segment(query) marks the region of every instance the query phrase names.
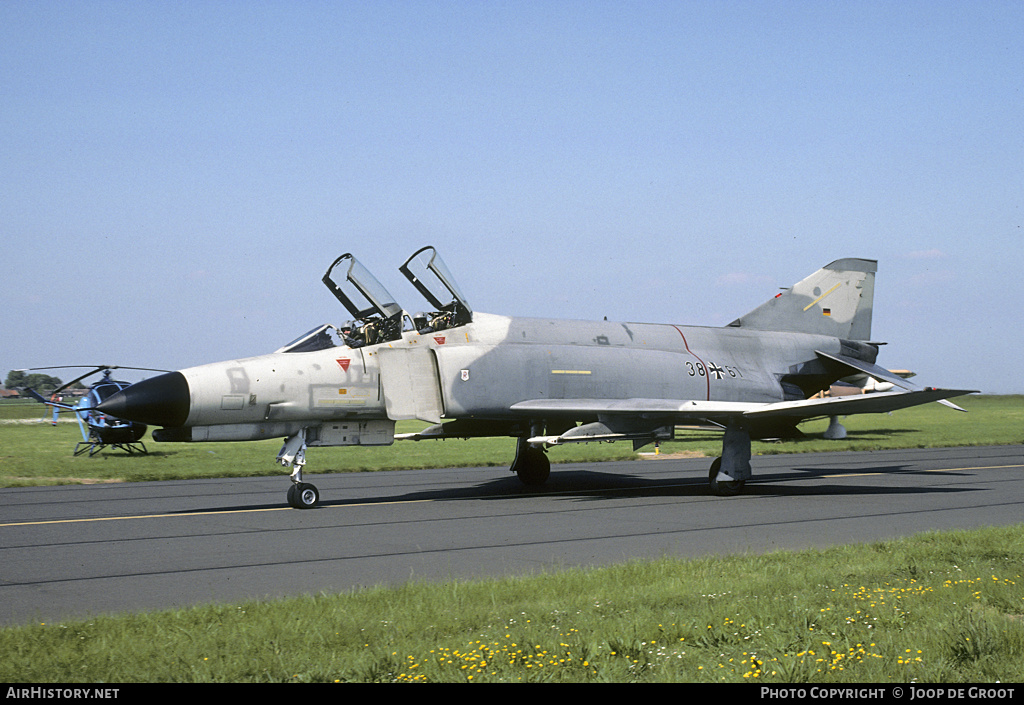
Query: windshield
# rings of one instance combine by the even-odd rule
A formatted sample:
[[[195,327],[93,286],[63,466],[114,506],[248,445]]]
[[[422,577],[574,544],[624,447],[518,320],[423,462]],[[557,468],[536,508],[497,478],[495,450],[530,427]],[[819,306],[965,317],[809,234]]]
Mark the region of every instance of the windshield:
[[[293,353],[308,352],[338,347],[340,338],[337,328],[329,324],[324,324],[305,333],[281,348],[277,352]]]

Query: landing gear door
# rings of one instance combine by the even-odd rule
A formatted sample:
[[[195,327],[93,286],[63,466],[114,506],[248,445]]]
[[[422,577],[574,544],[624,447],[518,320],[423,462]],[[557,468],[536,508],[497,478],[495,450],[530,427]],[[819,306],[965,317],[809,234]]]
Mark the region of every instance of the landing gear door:
[[[428,246],[416,251],[399,269],[435,309],[435,317],[440,316],[445,319],[443,327],[450,328],[472,322],[472,310],[458,288],[453,277],[433,246]]]
[[[433,350],[423,347],[399,348],[384,347],[374,353],[378,358],[382,390],[388,417],[393,420],[417,419],[436,424],[441,422],[443,409],[436,356]]]

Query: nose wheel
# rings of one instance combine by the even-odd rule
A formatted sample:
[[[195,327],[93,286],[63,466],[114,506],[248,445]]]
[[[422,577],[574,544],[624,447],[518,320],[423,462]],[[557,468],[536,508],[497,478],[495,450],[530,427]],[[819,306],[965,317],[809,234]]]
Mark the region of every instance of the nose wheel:
[[[289,505],[298,509],[307,509],[316,507],[319,503],[320,499],[319,491],[313,484],[301,482],[292,484],[289,488],[287,495]]]

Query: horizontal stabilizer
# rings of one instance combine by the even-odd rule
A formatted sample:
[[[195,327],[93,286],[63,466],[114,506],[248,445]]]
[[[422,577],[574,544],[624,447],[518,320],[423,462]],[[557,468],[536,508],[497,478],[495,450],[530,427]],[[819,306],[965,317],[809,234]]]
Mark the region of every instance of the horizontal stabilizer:
[[[903,389],[911,390],[918,389],[918,386],[907,381],[905,377],[891,372],[875,364],[843,355],[834,355],[815,350],[816,355],[820,358],[838,363],[854,374],[864,373],[881,382],[887,382]]]
[[[920,391],[921,387],[909,381],[902,375],[891,372],[877,365],[845,355],[833,355],[815,350],[819,358],[837,363],[843,366],[853,373],[864,373],[881,382],[887,382],[902,389],[913,391]],[[940,403],[959,411],[966,411],[943,397],[935,400]],[[959,394],[976,393],[976,391],[963,391]]]
[[[755,419],[775,417],[806,418],[829,415],[847,415],[863,413],[883,413],[968,394],[977,393],[977,390],[957,390],[928,388],[914,391],[894,391],[772,403],[745,414],[748,418]]]

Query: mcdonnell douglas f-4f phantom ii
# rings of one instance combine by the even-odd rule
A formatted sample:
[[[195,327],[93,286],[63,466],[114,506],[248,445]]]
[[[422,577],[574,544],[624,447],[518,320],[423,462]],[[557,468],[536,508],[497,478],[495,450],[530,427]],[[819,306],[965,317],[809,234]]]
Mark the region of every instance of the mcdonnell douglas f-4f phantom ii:
[[[960,409],[945,399],[973,391],[917,387],[875,364],[879,343],[870,342],[876,261],[861,259],[838,259],[723,328],[714,327],[518,318],[474,312],[433,247],[424,247],[399,268],[432,306],[433,312],[410,315],[350,253],[336,259],[322,280],[355,319],[350,326],[322,325],[271,354],[192,367],[138,382],[97,405],[100,412],[162,428],[153,432],[154,440],[193,442],[286,439],[276,461],[292,470],[288,501],[295,508],[311,508],[320,502],[319,490],[302,479],[306,446],[387,445],[404,438],[413,440],[502,436],[518,439],[512,469],[526,485],[543,484],[551,471],[546,448],[569,443],[628,440],[636,447],[673,438],[677,424],[714,426],[723,432],[722,455],[711,464],[708,481],[716,495],[737,495],[751,476],[751,440],[799,435],[796,424],[809,418],[890,411],[935,401]],[[894,386],[893,391],[812,399],[839,379],[865,375]],[[433,424],[418,433],[395,436],[395,421],[413,419]]]

